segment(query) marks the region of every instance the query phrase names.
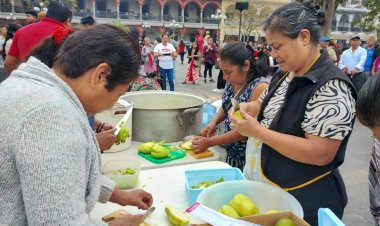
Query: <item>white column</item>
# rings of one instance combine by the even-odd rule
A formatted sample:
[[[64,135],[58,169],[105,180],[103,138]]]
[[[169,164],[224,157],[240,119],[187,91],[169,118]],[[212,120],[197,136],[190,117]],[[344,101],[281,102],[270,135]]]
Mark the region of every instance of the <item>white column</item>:
[[[203,23],[203,10],[201,10],[200,13],[200,23]]]
[[[96,1],[93,0],[92,3],[92,7],[93,9],[92,8],[93,12],[93,18],[96,18]]]
[[[162,6],[161,9],[161,21],[164,21],[163,18],[164,6]]]
[[[339,31],[338,28],[340,24],[340,21],[342,14],[336,14],[338,13],[335,14],[336,20],[336,31]]]
[[[184,8],[181,10],[182,22],[183,24],[184,22],[184,13],[185,9]]]
[[[120,3],[117,3],[116,5],[117,19],[120,19]]]
[[[354,16],[354,14],[350,14],[348,15],[349,23],[349,31],[351,31],[351,27]]]
[[[142,20],[142,5],[139,6],[140,18],[138,19]]]
[[[12,13],[15,13],[14,6],[15,8],[14,0],[12,0],[11,3],[11,9]]]

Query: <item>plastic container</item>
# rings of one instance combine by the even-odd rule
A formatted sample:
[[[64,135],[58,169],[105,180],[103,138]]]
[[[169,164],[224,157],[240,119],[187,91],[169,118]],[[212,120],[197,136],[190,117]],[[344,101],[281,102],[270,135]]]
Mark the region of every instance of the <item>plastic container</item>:
[[[113,107],[112,109],[103,111],[103,112],[96,114],[95,118],[100,120],[100,121],[112,124],[114,126],[116,126],[118,122],[122,119],[126,112],[129,108],[116,103]],[[131,146],[133,133],[132,135],[132,113],[128,119],[127,119],[126,123],[126,127],[129,131],[129,136],[125,141],[125,143],[115,144],[111,147],[111,149],[106,151],[107,153],[114,152],[118,152],[126,150]]]
[[[328,208],[320,208],[318,211],[318,226],[345,226],[345,225],[332,211]]]
[[[204,189],[195,189],[191,187],[201,182],[206,180],[210,182],[214,182],[218,180],[223,177],[224,181],[241,180],[246,180],[240,169],[236,168],[221,168],[219,169],[196,170],[187,170],[184,172],[185,176],[185,187],[187,198],[189,205],[194,204],[198,196]],[[214,184],[210,187],[215,186]],[[222,184],[226,182],[222,182]]]
[[[213,105],[212,105],[210,100],[208,99],[207,98],[205,105],[204,103],[203,111],[202,128],[206,127],[208,123],[210,123],[215,116],[216,114],[216,107]]]
[[[137,159],[131,159],[129,160],[113,160],[107,161],[104,165],[103,170],[103,174],[115,182],[119,188],[123,189],[127,189],[134,188],[138,184],[140,169],[140,164]],[[133,174],[118,175],[117,172],[119,170],[124,171],[128,168],[131,169],[136,172]]]
[[[259,214],[263,214],[269,210],[274,209],[284,212],[292,211],[301,218],[303,218],[303,210],[299,202],[293,196],[281,189],[265,183],[253,181],[229,181],[214,185],[206,189],[199,194],[197,201],[210,208],[216,210],[220,209],[222,206],[228,204],[233,197],[237,194],[243,194],[249,197],[256,205],[259,209]]]

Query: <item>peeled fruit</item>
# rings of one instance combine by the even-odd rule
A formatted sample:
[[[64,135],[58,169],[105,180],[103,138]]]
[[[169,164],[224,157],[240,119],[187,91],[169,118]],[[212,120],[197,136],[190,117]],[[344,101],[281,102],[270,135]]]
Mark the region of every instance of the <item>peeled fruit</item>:
[[[150,154],[153,156],[151,157],[158,158],[164,158],[169,156],[169,151],[168,149],[164,147],[159,145],[156,145],[152,147],[152,150]]]
[[[242,120],[245,118],[241,115],[240,111],[235,111],[237,112],[233,112],[235,113],[233,114],[235,118]]]
[[[229,205],[223,205],[221,209],[221,213],[222,213],[227,216],[234,218],[239,218],[240,216],[234,208]]]
[[[157,144],[153,142],[148,142],[146,143],[145,143],[141,145],[138,147],[138,151],[145,154],[150,154],[152,152],[152,148]]]
[[[234,196],[234,197],[229,203],[229,205],[235,209],[239,215],[243,217],[246,216],[254,215],[259,213],[259,209],[257,207],[246,195],[240,194],[238,194]]]
[[[117,135],[115,143],[117,144],[124,143],[125,141],[129,136],[129,132],[124,123],[123,121],[119,126],[120,128],[119,133]]]
[[[268,214],[275,213],[279,213],[280,211],[276,209],[273,209],[269,210],[265,213]]]
[[[189,224],[190,220],[190,219],[187,213],[179,210],[177,208],[170,206],[166,206],[165,209],[166,214],[170,222],[175,226],[186,226]]]
[[[184,143],[181,145],[183,149],[190,150],[192,149],[192,141],[191,140]]]
[[[291,219],[287,218],[283,218],[279,219],[275,225],[276,226],[296,226],[295,224]]]

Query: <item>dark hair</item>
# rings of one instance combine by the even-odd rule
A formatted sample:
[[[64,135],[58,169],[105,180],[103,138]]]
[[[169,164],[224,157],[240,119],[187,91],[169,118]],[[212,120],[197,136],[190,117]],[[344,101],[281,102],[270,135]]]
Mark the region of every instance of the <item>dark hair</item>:
[[[360,122],[364,125],[370,128],[380,127],[380,91],[379,93],[380,87],[380,71],[378,71],[375,76],[371,76],[362,87],[358,95],[356,104],[357,116]]]
[[[170,35],[166,33],[162,34],[161,38],[165,37],[163,36],[168,36],[169,40],[170,39]]]
[[[30,10],[25,11],[25,14],[29,14],[37,18],[38,15],[36,11],[30,9]]]
[[[84,25],[89,24],[87,25],[92,25],[96,22],[95,21],[92,16],[86,15],[88,16],[83,16],[80,21],[80,23]]]
[[[160,37],[156,37],[156,39],[155,40],[159,43],[163,42],[162,41]]]
[[[251,81],[262,76],[267,76],[268,74],[269,66],[265,60],[260,60],[256,61],[254,58],[254,49],[249,45],[239,42],[233,41],[235,42],[230,42],[225,45],[221,50],[219,54],[219,58],[225,61],[227,61],[234,65],[240,66],[242,68],[244,65],[245,60],[249,60],[250,62],[249,76],[248,81]]]
[[[324,23],[324,13],[319,12],[319,6],[309,1],[302,2],[304,3],[297,2],[293,2],[285,5],[275,10],[268,18],[264,23],[263,27],[264,31],[268,30],[277,31],[289,38],[294,39],[298,38],[299,32],[303,29],[308,29],[310,32],[312,42],[317,45],[319,41],[321,34],[321,27]]]
[[[115,26],[107,24],[99,24],[75,33],[66,39],[62,46],[60,48],[57,55],[54,60],[53,67],[60,71],[66,76],[72,78],[77,78],[98,65],[102,63],[107,63],[110,67],[112,71],[107,77],[108,81],[106,88],[110,92],[116,85],[129,83],[139,76],[140,62],[139,47],[132,37],[119,28]]]
[[[180,46],[185,46],[185,44],[183,40],[180,40],[179,45]]]
[[[53,0],[55,1],[51,1],[48,6],[48,10],[45,17],[57,20],[63,23],[69,19],[71,20],[72,18],[72,12],[68,3],[63,0]]]
[[[2,56],[5,61],[6,58],[6,52],[5,48],[7,43],[9,40],[9,39],[13,39],[14,35],[19,28],[20,28],[18,24],[9,24],[5,26],[3,26],[7,28],[7,32],[4,42],[2,46]]]

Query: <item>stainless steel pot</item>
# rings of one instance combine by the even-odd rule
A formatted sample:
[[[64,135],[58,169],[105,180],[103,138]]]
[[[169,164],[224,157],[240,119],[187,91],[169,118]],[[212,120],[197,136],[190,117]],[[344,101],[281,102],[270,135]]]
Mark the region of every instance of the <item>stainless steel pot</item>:
[[[169,142],[181,141],[183,137],[192,134],[197,134],[201,130],[202,124],[204,98],[193,94],[177,92],[157,91],[141,91],[128,93],[121,98],[133,104],[132,140],[141,142],[158,141],[164,139]]]

